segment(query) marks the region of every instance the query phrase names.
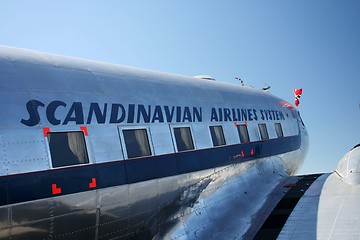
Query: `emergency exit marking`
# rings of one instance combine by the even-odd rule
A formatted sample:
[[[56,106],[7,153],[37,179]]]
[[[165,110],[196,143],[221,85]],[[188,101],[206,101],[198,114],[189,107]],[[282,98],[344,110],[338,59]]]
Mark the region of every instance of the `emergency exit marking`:
[[[47,133],[51,132],[50,131],[50,128],[46,127],[44,128],[43,129],[43,133],[44,137],[47,137]]]
[[[92,178],[92,180],[89,184],[89,188],[96,188],[96,178]]]
[[[57,194],[61,194],[61,188],[57,187],[57,185],[56,184],[52,184],[52,194],[56,195]]]
[[[85,136],[88,136],[88,131],[86,126],[80,126],[80,130],[82,130],[83,131]]]

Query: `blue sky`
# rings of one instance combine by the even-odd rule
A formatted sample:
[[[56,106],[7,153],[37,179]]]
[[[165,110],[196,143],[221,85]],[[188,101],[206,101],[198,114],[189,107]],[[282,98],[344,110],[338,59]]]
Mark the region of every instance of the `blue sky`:
[[[336,169],[339,159],[353,146],[359,142],[360,98],[360,1],[356,0],[337,1],[331,0],[308,0],[290,1],[286,0],[262,1],[225,0],[221,1],[198,0],[168,1],[163,0],[145,1],[124,1],[120,0],[104,1],[33,1],[2,0],[0,19],[0,44],[91,59],[192,76],[202,74],[213,75],[217,80],[236,83],[235,76],[240,76],[250,85],[260,89],[266,83],[271,85],[271,92],[293,103],[293,88],[303,88],[300,110],[310,136],[310,147],[308,155],[300,173],[330,172]]]

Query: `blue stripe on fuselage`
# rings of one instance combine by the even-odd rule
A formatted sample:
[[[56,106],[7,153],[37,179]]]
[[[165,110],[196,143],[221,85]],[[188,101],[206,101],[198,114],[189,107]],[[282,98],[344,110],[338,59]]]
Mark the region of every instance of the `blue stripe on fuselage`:
[[[233,164],[284,153],[299,149],[301,142],[301,135],[293,136],[241,144],[228,145],[219,147],[182,152],[174,153],[163,155],[140,158],[96,164],[90,164],[51,170],[14,175],[0,177],[0,206],[17,203],[47,198],[57,196],[52,194],[51,185],[55,184],[62,189],[61,195],[71,194],[93,190],[89,188],[89,184],[92,178],[96,178],[97,185],[95,189],[99,189],[133,183],[181,174],[188,173]],[[253,149],[254,155],[250,154]],[[242,151],[245,156],[242,156]]]

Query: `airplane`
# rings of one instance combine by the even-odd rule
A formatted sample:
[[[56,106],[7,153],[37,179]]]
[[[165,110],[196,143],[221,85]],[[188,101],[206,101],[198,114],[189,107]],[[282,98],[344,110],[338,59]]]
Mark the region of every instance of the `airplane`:
[[[209,77],[189,77],[45,53],[24,49],[0,46],[0,98],[1,102],[0,125],[0,239],[185,239],[349,239],[360,235],[359,212],[359,169],[360,149],[358,144],[340,160],[337,170],[332,173],[296,176],[306,156],[309,145],[309,136],[297,108],[284,100],[267,92],[236,84],[225,83]]]

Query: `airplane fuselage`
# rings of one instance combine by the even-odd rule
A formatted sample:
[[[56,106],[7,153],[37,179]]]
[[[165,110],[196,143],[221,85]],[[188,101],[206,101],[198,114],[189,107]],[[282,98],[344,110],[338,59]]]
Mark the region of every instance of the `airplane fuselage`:
[[[0,128],[1,141],[0,152],[0,239],[29,239],[29,235],[36,239],[79,239],[148,238],[172,228],[183,208],[189,206],[202,199],[201,195],[215,179],[223,178],[224,182],[242,174],[259,162],[272,162],[275,170],[282,174],[295,174],[301,166],[308,148],[308,136],[297,110],[283,100],[268,93],[239,85],[155,72],[10,48],[0,47],[0,99],[3,104],[1,113]]]

